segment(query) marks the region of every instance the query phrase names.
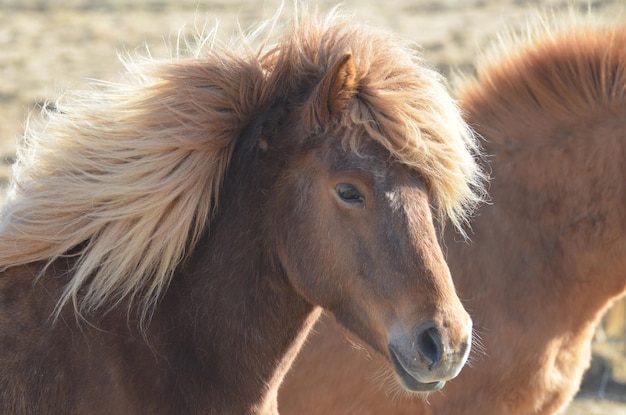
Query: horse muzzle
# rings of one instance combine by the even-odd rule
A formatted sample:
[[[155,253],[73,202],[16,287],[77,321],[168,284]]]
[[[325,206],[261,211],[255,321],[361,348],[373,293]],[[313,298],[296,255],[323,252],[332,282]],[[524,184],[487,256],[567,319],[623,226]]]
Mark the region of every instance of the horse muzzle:
[[[444,386],[446,381],[456,377],[466,362],[469,354],[471,341],[471,329],[457,340],[451,339],[451,334],[441,329],[440,325],[433,321],[429,321],[421,324],[412,337],[401,330],[392,330],[389,337],[388,350],[390,358],[400,382],[407,390],[414,392],[425,392],[439,390]]]

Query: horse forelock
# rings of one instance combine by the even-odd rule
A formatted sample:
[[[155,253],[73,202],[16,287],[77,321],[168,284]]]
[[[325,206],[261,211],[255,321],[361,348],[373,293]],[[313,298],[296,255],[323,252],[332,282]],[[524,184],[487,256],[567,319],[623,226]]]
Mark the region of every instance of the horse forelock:
[[[176,268],[189,252],[208,224],[238,136],[257,114],[280,97],[302,92],[301,80],[320,79],[336,58],[350,51],[355,58],[359,93],[338,120],[349,146],[356,146],[364,134],[378,141],[399,161],[419,170],[431,187],[440,213],[459,225],[481,197],[483,175],[473,158],[479,148],[437,74],[425,66],[412,47],[389,33],[359,24],[336,10],[323,18],[301,10],[279,42],[272,46],[272,30],[279,16],[265,23],[266,28],[241,39],[238,48],[218,42],[213,33],[200,38],[195,49],[165,60],[132,59],[127,62],[127,77],[118,84],[101,83],[86,91],[69,93],[56,102],[53,110],[45,110],[40,120],[28,123],[14,169],[14,177],[0,220],[0,266],[5,268],[40,261],[50,264],[80,246],[71,274],[56,311],[71,302],[77,312],[112,306],[126,300],[137,303],[146,318],[169,283]],[[253,47],[254,39],[261,38],[260,47]]]
[[[589,119],[587,117],[622,109],[626,102],[626,26],[617,19],[609,19],[570,10],[568,14],[542,14],[530,19],[525,29],[518,33],[509,32],[500,35],[497,42],[481,56],[476,65],[477,76],[460,81],[459,95],[464,107],[471,113],[475,107],[500,117],[490,119],[490,127],[503,126],[512,120],[536,127],[536,114],[548,112],[554,121]]]
[[[362,137],[372,138],[388,150],[393,158],[418,171],[428,184],[432,192],[434,205],[440,220],[450,219],[460,231],[473,210],[484,198],[483,184],[485,176],[475,160],[480,154],[480,149],[472,131],[463,120],[456,103],[450,96],[440,75],[424,63],[416,45],[384,30],[355,22],[353,16],[348,16],[336,11],[320,19],[316,15],[303,14],[294,23],[294,27],[268,56],[271,68],[267,90],[298,89],[302,79],[319,79],[340,59],[350,52],[355,62],[357,93],[340,117],[337,127],[344,138],[345,145],[356,150]]]

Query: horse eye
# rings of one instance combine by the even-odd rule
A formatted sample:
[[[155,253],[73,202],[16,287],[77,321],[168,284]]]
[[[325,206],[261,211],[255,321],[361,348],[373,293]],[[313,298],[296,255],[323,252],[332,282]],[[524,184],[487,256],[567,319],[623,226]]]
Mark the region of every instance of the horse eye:
[[[346,203],[356,205],[364,205],[364,197],[355,186],[346,183],[342,183],[337,185],[335,189],[340,199]]]

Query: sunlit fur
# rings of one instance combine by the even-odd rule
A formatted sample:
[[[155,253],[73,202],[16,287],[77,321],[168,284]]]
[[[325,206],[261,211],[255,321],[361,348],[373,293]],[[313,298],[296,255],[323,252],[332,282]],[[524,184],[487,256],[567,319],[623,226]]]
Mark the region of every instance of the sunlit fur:
[[[13,181],[0,220],[0,266],[5,268],[37,261],[51,263],[63,254],[80,256],[58,307],[71,301],[78,312],[112,305],[126,299],[138,302],[145,316],[168,284],[173,271],[191,249],[209,222],[233,148],[242,128],[278,97],[295,94],[303,77],[319,77],[340,54],[351,52],[356,63],[358,96],[340,118],[337,128],[350,130],[345,145],[355,147],[363,131],[384,145],[398,160],[416,168],[428,182],[441,219],[448,217],[459,228],[480,198],[482,174],[473,160],[478,146],[436,72],[426,68],[414,49],[389,33],[360,25],[337,11],[321,19],[302,10],[282,36],[275,36],[273,28],[282,21],[277,16],[233,45],[220,42],[213,33],[199,36],[196,47],[168,59],[132,59],[126,62],[127,74],[121,83],[94,83],[88,90],[66,94],[28,126],[18,152]]]
[[[519,121],[534,127],[535,121],[531,114],[537,111],[549,112],[551,119],[555,121],[571,120],[589,116],[590,111],[615,111],[617,107],[623,105],[626,95],[626,27],[617,20],[613,22],[596,16],[580,14],[572,10],[568,16],[542,14],[531,20],[521,34],[510,32],[501,33],[497,41],[481,55],[476,64],[477,77],[469,77],[460,81],[458,88],[461,92],[464,107],[478,105],[490,107],[495,117],[507,115],[514,111]],[[493,123],[502,122],[496,118]]]

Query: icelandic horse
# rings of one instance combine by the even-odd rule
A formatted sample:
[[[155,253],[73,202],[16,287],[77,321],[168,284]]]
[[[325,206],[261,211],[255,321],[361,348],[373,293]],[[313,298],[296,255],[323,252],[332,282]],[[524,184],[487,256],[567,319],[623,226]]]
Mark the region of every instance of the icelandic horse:
[[[459,373],[470,351],[472,323],[457,297],[437,239],[436,227],[448,217],[460,227],[483,196],[484,175],[475,161],[479,146],[437,73],[426,66],[411,44],[393,34],[360,24],[337,10],[323,17],[301,9],[277,42],[271,30],[280,20],[277,16],[251,32],[236,48],[227,47],[213,35],[201,37],[195,50],[166,60],[137,59],[127,62],[128,74],[120,83],[100,83],[88,90],[68,93],[27,126],[14,170],[14,179],[0,218],[0,414],[276,414],[276,390],[322,307],[396,366],[399,380],[410,390],[436,390]]]
[[[490,160],[490,205],[484,205],[472,225],[471,243],[459,243],[453,230],[449,229],[444,238],[448,261],[458,294],[472,317],[484,351],[470,355],[470,364],[441,391],[418,400],[385,384],[386,375],[375,372],[372,362],[363,358],[341,337],[342,331],[330,317],[322,318],[288,374],[279,395],[279,410],[286,415],[304,414],[471,415],[481,414],[520,415],[558,413],[571,401],[590,362],[591,339],[604,311],[626,291],[626,25],[603,23],[592,17],[572,16],[565,19],[547,18],[523,35],[506,38],[477,65],[477,76],[464,80],[457,95],[468,121],[485,140],[484,146]],[[378,359],[375,352],[369,352],[372,360]]]

